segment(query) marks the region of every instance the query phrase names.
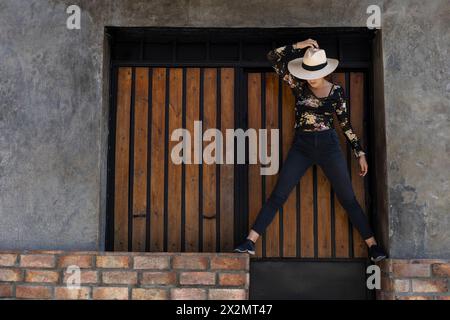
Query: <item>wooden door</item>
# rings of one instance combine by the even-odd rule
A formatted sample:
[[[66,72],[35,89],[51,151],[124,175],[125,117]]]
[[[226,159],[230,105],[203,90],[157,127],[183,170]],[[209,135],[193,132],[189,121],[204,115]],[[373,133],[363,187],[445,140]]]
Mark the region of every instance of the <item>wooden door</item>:
[[[234,164],[175,164],[171,159],[171,151],[177,142],[169,139],[174,129],[183,128],[194,134],[194,121],[202,121],[203,131],[209,128],[217,128],[222,131],[234,128],[235,73],[233,68],[207,68],[119,67],[115,69],[116,100],[113,124],[114,128],[113,189],[111,197],[113,205],[113,249],[117,251],[230,251],[233,245],[234,201]],[[192,136],[192,156],[194,145]],[[210,142],[201,142],[204,146]]]
[[[328,180],[319,166],[315,165],[308,169],[270,225],[256,247],[257,257],[333,258],[367,257],[367,250],[365,244],[358,232],[351,224],[347,214],[339,202]],[[247,72],[248,124],[250,128],[280,129],[281,165],[287,155],[294,133],[294,98],[291,88],[273,72]],[[352,125],[356,133],[361,140],[362,148],[367,148],[363,131],[364,111],[364,73],[360,72],[334,73],[331,81],[341,85],[345,91]],[[265,176],[260,175],[260,164],[250,164],[248,172],[249,215],[248,228],[252,225],[263,203],[269,196],[279,175]],[[341,145],[347,160],[356,196],[365,212],[367,207],[365,194],[364,181],[358,174],[358,163],[351,153],[350,146],[346,141],[334,114],[335,126],[340,138]]]
[[[170,135],[176,128],[185,128],[194,133],[194,120],[202,121],[203,132],[209,128],[217,128],[224,132],[235,127],[235,68],[182,68],[118,67],[117,72],[117,94],[115,120],[114,185],[114,250],[147,251],[226,251],[233,249],[235,234],[235,214],[246,214],[240,210],[235,210],[235,195],[245,190],[235,190],[235,164],[174,164],[170,157],[171,150],[177,142],[170,140]],[[329,182],[319,166],[313,166],[308,170],[294,189],[257,246],[257,257],[338,258],[366,257],[366,248],[357,230],[353,228],[345,211],[339,203]],[[285,160],[294,132],[294,99],[291,89],[273,72],[248,72],[242,85],[247,98],[246,105],[247,128],[280,128],[280,154]],[[345,88],[352,125],[364,148],[366,144],[363,132],[364,110],[364,73],[360,72],[335,73],[332,80]],[[274,186],[278,175],[260,176],[260,164],[247,164],[245,173],[248,177],[246,188],[249,218],[244,230],[248,230]],[[343,150],[347,159],[356,196],[362,207],[366,209],[364,181],[357,175],[358,165],[340,128],[336,126]]]

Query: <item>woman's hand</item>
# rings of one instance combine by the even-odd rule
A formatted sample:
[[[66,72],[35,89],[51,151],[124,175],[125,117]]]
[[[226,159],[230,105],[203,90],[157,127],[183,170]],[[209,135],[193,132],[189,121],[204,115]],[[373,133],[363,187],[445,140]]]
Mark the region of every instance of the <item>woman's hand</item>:
[[[296,49],[302,49],[308,47],[319,48],[318,42],[312,39],[306,39],[308,40],[301,41],[294,44],[293,47]]]
[[[360,171],[359,175],[361,176],[365,176],[366,175],[368,170],[368,166],[365,155],[360,155],[358,159],[359,161]]]

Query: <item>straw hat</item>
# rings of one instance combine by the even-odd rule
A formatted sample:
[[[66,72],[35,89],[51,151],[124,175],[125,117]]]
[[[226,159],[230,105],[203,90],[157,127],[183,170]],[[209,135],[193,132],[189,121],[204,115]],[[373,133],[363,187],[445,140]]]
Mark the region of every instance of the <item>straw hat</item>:
[[[322,49],[309,47],[302,58],[298,58],[291,60],[288,64],[288,69],[291,74],[296,77],[301,79],[310,80],[321,78],[333,72],[337,67],[339,62],[337,59],[327,58],[326,55],[325,50]]]

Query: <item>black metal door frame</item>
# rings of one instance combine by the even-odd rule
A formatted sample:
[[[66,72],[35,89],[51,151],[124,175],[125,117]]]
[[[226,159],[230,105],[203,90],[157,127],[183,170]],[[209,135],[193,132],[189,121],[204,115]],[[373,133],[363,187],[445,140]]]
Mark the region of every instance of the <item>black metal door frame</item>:
[[[339,71],[363,71],[366,75],[366,119],[372,119],[373,106],[372,87],[372,63],[371,50],[367,50],[359,55],[347,57],[346,50],[357,51],[358,45],[363,47],[372,43],[374,32],[364,28],[214,28],[168,28],[156,27],[134,28],[107,27],[105,31],[109,38],[111,50],[110,69],[110,104],[107,185],[106,250],[113,250],[114,228],[113,214],[114,204],[114,162],[115,128],[115,98],[118,67],[126,66],[135,67],[235,67],[235,128],[248,129],[248,120],[246,96],[246,72],[253,70],[258,71],[273,71],[268,62],[265,55],[269,49],[297,41],[303,38],[316,38],[331,57],[337,57],[340,61]],[[235,184],[234,237],[235,243],[239,242],[246,233],[249,219],[248,214],[248,164],[239,165],[235,163]],[[365,181],[369,217],[375,222],[376,218],[369,195],[375,192],[375,177],[371,176]],[[367,121],[365,125],[369,151],[369,166],[374,159],[371,150],[373,131],[373,121]],[[311,259],[300,258],[264,259],[252,260],[257,263],[284,261],[285,262],[311,262]],[[312,261],[332,264],[343,260],[337,259],[323,259],[317,258]],[[367,265],[367,259],[351,258],[345,261],[352,261]],[[371,292],[366,292],[366,298],[371,296]],[[161,54],[157,54],[159,47]]]

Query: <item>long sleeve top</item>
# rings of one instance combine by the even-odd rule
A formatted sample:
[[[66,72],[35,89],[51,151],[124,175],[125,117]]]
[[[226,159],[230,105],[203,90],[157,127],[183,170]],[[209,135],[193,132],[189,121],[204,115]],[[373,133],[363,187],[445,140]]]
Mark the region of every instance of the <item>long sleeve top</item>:
[[[293,59],[303,56],[305,49],[295,49],[291,44],[274,49],[267,53],[267,58],[276,72],[282,79],[288,83],[294,94],[296,102],[295,105],[295,124],[294,128],[304,131],[317,131],[326,130],[334,127],[333,122],[333,112],[335,113],[345,136],[351,146],[354,156],[358,158],[365,153],[362,148],[358,138],[354,132],[349,120],[345,96],[343,89],[340,85],[334,83],[327,97],[316,97],[312,91],[308,87],[307,82],[292,75],[287,68],[288,62]]]

